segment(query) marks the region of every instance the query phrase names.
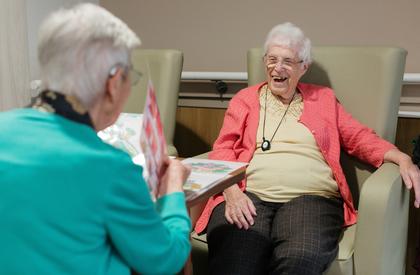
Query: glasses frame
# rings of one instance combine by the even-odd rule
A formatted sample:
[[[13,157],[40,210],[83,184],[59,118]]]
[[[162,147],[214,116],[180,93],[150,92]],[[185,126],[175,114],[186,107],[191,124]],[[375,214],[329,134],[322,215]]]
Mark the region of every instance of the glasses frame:
[[[278,65],[288,70],[292,70],[294,69],[296,65],[303,63],[303,60],[295,61],[289,58],[285,58],[281,60],[280,60],[276,57],[269,57],[266,55],[263,56],[263,61],[265,65],[268,69],[274,68]],[[275,59],[276,60],[270,61],[270,58]]]
[[[122,63],[118,63],[111,67],[111,68],[109,72],[109,77],[114,77],[116,74],[119,68],[122,68],[124,71],[123,75],[125,78],[129,77],[131,86],[135,86],[139,81],[141,78],[143,74],[138,71],[134,69],[132,65],[127,65]]]

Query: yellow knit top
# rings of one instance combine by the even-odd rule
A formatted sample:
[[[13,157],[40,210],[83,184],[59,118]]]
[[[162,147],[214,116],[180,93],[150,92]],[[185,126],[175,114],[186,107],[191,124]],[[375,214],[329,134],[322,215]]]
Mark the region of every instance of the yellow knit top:
[[[257,135],[257,148],[247,169],[247,191],[254,193],[263,201],[276,202],[285,202],[302,195],[318,195],[328,197],[339,197],[338,187],[331,170],[321,153],[313,135],[303,124],[298,121],[303,109],[303,101],[300,93],[296,94],[275,136],[273,135],[287,107],[270,90],[263,87],[260,93],[260,117]],[[267,107],[265,126],[265,138],[271,141],[271,149],[267,151],[262,151],[261,146],[263,134],[265,103]]]

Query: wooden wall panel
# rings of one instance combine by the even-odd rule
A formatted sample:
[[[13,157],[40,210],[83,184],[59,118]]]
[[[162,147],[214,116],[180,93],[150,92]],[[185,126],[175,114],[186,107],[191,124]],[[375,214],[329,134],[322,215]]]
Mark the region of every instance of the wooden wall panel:
[[[418,136],[420,135],[420,119],[416,118],[400,118],[399,117],[397,126],[396,143],[397,147],[399,147],[401,151],[402,151],[408,154],[412,155],[413,145],[412,141]]]
[[[211,148],[218,135],[223,122],[225,109],[186,107],[178,107],[177,111],[176,126],[174,144],[178,151],[180,157],[191,157],[211,150]]]

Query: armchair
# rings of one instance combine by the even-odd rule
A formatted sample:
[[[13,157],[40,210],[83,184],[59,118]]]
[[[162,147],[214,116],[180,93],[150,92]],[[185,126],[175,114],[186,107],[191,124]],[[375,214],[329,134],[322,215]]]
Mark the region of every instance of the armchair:
[[[131,94],[124,108],[124,112],[138,113],[142,113],[144,107],[146,95],[146,90],[149,78],[151,79],[155,87],[157,102],[161,116],[166,141],[168,148],[168,154],[174,156],[178,154],[173,142],[176,119],[176,112],[181,74],[183,63],[183,53],[177,50],[147,49],[136,49],[132,55],[132,65],[143,75],[139,82],[132,89]]]
[[[398,167],[390,163],[385,163],[375,171],[370,167],[347,155],[343,151],[341,159],[342,165],[352,192],[358,213],[358,223],[345,229],[339,244],[339,252],[335,260],[325,274],[329,275],[348,274],[368,275],[385,274],[393,275],[405,273],[405,255],[407,238],[409,193],[403,186]],[[395,138],[402,79],[405,63],[406,51],[400,48],[382,47],[315,47],[313,50],[314,62],[301,81],[332,87],[338,98],[347,110],[357,119],[375,130],[377,134],[389,141],[394,143]],[[264,69],[262,61],[263,49],[255,48],[248,51],[248,84],[253,85],[265,79]],[[197,236],[193,234],[193,257],[194,274],[206,274],[205,260],[206,250],[205,236]]]

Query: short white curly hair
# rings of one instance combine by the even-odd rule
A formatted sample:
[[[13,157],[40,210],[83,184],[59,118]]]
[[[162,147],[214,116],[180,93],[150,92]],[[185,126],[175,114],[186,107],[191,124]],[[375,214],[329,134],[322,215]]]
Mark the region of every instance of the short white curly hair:
[[[59,92],[77,97],[86,108],[90,108],[105,89],[105,84],[111,68],[117,64],[130,65],[131,50],[141,45],[140,39],[127,25],[102,7],[89,3],[83,3],[68,9],[61,9],[48,16],[42,24],[39,33],[38,56],[40,65],[43,88]]]
[[[311,51],[311,43],[310,39],[306,37],[301,29],[295,25],[289,22],[288,22],[274,26],[272,29],[271,29],[266,38],[264,45],[264,51],[266,54],[270,46],[282,46],[294,49],[297,51],[299,57],[303,62],[303,64],[309,64],[312,62]]]

